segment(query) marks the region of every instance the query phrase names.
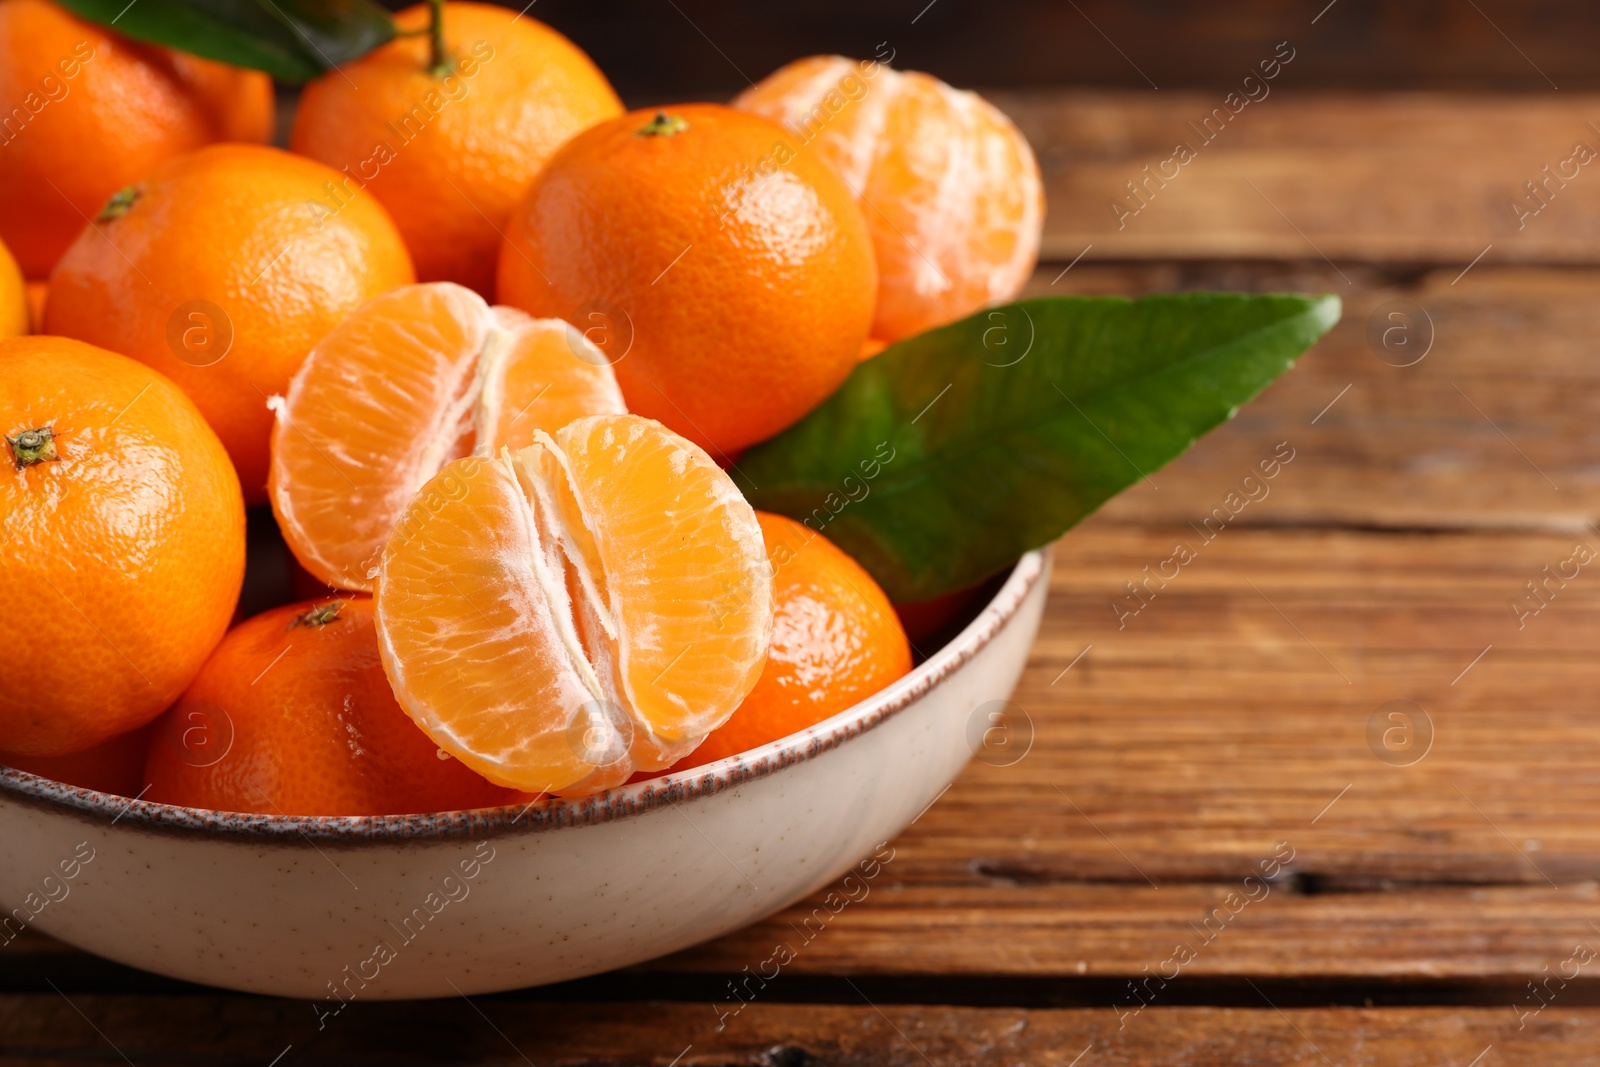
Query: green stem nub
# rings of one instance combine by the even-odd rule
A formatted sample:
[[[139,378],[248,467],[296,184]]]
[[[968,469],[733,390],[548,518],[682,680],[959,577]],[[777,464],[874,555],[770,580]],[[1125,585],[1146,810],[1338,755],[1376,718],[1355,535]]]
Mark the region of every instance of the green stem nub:
[[[291,623],[289,629],[301,626],[309,628],[319,628],[338,620],[340,612],[344,605],[343,600],[335,600],[325,604],[317,606],[298,616]]]
[[[429,31],[430,35],[430,72],[433,76],[442,78],[454,72],[454,62],[447,53],[444,38],[444,0],[429,0],[431,10]]]
[[[129,211],[140,197],[140,191],[136,186],[130,185],[124,187],[113,193],[94,220],[100,222],[107,222],[121,217]]]
[[[50,426],[22,431],[15,436],[6,436],[6,441],[10,445],[15,461],[16,469],[20,470],[35,463],[59,458],[54,442],[54,432]]]
[[[674,115],[669,115],[663,111],[658,111],[653,119],[643,127],[637,131],[637,135],[645,137],[660,136],[664,137],[674,135],[689,128],[689,124],[682,118]]]

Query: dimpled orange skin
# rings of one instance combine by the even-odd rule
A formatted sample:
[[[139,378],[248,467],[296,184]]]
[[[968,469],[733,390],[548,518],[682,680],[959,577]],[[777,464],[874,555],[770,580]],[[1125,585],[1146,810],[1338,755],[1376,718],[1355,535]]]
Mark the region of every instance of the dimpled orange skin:
[[[388,214],[368,193],[337,193],[337,174],[319,163],[269,147],[218,144],[167,162],[132,186],[138,195],[130,208],[80,235],[53,272],[45,315],[46,332],[81,339],[131,356],[166,374],[190,395],[229,450],[249,504],[265,501],[272,419],[267,398],[282,393],[313,345],[348,313],[372,297],[414,280],[409,256]],[[231,322],[232,346],[214,364],[194,365],[211,357],[202,346],[221,336]],[[223,309],[227,323],[208,310],[183,309],[199,299]]]
[[[714,731],[694,753],[671,768],[676,773],[776,741],[843,711],[905,675],[912,666],[908,640],[886,595],[856,562],[821,535],[785,516],[756,512],[774,571],[774,623],[768,658],[757,683],[725,725]]]
[[[0,108],[0,212],[0,237],[10,246],[29,278],[45,278],[61,254],[115,190],[139,178],[163,160],[216,141],[266,142],[273,130],[273,93],[269,76],[134,41],[104,27],[80,19],[47,0],[0,0]],[[16,120],[18,107],[27,121]]]
[[[655,111],[636,111],[581,133],[556,153],[510,220],[499,263],[498,300],[541,316],[561,317],[579,325],[611,359],[629,410],[653,418],[719,457],[771,436],[801,418],[835,389],[856,364],[873,315],[877,273],[865,223],[847,187],[822,162],[795,150],[786,131],[768,120],[717,105],[691,104],[666,109],[668,132],[651,135]]]
[[[454,57],[455,72],[442,77],[429,72],[430,46],[427,34],[399,38],[307,85],[298,106],[290,144],[296,151],[343,170],[357,187],[363,183],[390,211],[405,238],[422,281],[450,280],[492,296],[500,229],[544,162],[568,137],[623,110],[607,79],[580,49],[538,20],[498,6],[453,1],[444,5],[445,50]],[[395,16],[399,26],[416,31],[430,25],[429,6],[421,3]]]
[[[170,382],[133,360],[54,336],[0,340],[0,431],[12,438],[26,430],[52,426],[57,456],[16,469],[13,448],[0,447],[0,617],[6,620],[9,650],[0,660],[0,750],[32,757],[78,752],[150,721],[183,692],[226,629],[242,584],[245,543],[244,509],[236,476],[220,443],[187,397]]]
[[[285,606],[255,616],[230,631],[180,701],[155,725],[145,766],[149,800],[198,808],[267,814],[310,815],[375,815],[420,813],[499,806],[527,799],[516,791],[493,786],[458,761],[439,758],[437,746],[406,716],[395,700],[380,664],[371,599],[346,595]],[[317,622],[317,611],[334,614],[331,621]],[[200,708],[207,717],[189,717]]]

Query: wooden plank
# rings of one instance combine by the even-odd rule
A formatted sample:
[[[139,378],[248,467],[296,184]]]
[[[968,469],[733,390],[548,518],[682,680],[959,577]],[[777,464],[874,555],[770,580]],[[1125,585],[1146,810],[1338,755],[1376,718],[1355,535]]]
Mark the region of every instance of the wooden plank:
[[[1596,537],[1588,522],[1600,512],[1600,421],[1600,363],[1593,358],[1593,338],[1600,334],[1599,273],[1591,270],[1476,267],[1458,280],[1459,267],[1408,278],[1370,269],[1355,271],[1349,286],[1324,263],[1097,265],[1082,262],[1062,276],[1063,263],[1040,269],[1027,292],[1123,294],[1210,288],[1255,291],[1337,292],[1345,301],[1344,319],[1295,368],[1179,460],[1106,504],[1100,515],[1125,523],[1198,522],[1284,441],[1297,457],[1270,486],[1270,496],[1238,514],[1240,525],[1542,530]],[[1389,312],[1410,316],[1412,344],[1433,343],[1417,364],[1400,367],[1422,349],[1402,347],[1398,332],[1382,343],[1384,329],[1403,326]]]
[[[413,1005],[356,1003],[318,1032],[309,1005],[287,1001],[207,996],[139,997],[46,994],[0,998],[0,1064],[41,1067],[97,1062],[159,1067],[207,1062],[307,1064],[452,1062],[537,1063],[544,1067],[596,1064],[781,1067],[938,1067],[981,1063],[1090,1067],[1108,1064],[1181,1064],[1192,1067],[1268,1064],[1381,1063],[1402,1065],[1477,1064],[1490,1048],[1497,1067],[1590,1064],[1600,1011],[1552,1006],[1519,1029],[1509,1008],[1286,1009],[1147,1008],[1122,1024],[1110,1009],[1042,1010],[959,1008],[860,1003],[838,1007],[752,1002],[733,1015],[706,1003],[542,1004],[495,998]]]
[[[1600,134],[1590,123],[1600,116],[1600,97],[1578,93],[1470,98],[1438,94],[1329,95],[1300,91],[1292,63],[1269,86],[1277,90],[1233,113],[1225,105],[1226,89],[1210,93],[1062,91],[996,95],[996,99],[1039,150],[1049,204],[1044,245],[1045,257],[1067,261],[1092,244],[1086,259],[1256,258],[1452,264],[1457,271],[1492,245],[1482,262],[1594,264],[1600,257],[1600,158],[1569,163],[1579,142],[1600,154]],[[1524,185],[1548,183],[1536,198]]]

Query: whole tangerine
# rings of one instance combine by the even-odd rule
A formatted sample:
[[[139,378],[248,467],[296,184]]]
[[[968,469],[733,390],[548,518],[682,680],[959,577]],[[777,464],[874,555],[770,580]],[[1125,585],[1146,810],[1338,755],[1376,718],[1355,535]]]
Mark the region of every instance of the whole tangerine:
[[[872,318],[877,276],[865,222],[848,188],[822,162],[796,149],[786,131],[768,120],[713,104],[688,104],[661,111],[636,111],[588,129],[555,153],[511,218],[499,261],[498,300],[541,316],[562,317],[578,326],[611,360],[628,406],[721,456],[768,437],[798,420],[832,392],[856,365]]]
[[[267,400],[283,391],[315,342],[367,299],[414,280],[409,255],[387,212],[368,193],[338,187],[339,174],[321,164],[268,146],[214,145],[169,161],[117,194],[63,256],[51,278],[45,321],[47,332],[80,339],[119,351],[164,373],[187,392],[227,446],[250,504],[265,501],[272,419]]]
[[[419,4],[395,15],[398,26],[410,32],[305,86],[289,142],[294,150],[340,169],[343,183],[365,188],[391,212],[413,256],[420,281],[451,280],[492,296],[496,254],[505,220],[544,163],[562,142],[589,126],[622,113],[621,104],[606,78],[583,52],[563,36],[537,20],[495,5],[452,1],[442,5],[443,58],[435,65],[428,35],[419,32],[430,26],[430,4]]]
[[[820,534],[787,517],[758,511],[757,516],[773,571],[774,622],[767,660],[756,684],[727,722],[707,737],[698,749],[672,768],[676,773],[759,747],[814,725],[852,706],[905,675],[912,666],[908,639],[887,597],[863,568]]]
[[[741,93],[733,105],[785,124],[797,141],[836,170],[863,203],[879,267],[879,291],[873,334],[892,342],[1018,296],[1034,268],[1042,234],[1044,198],[1039,167],[1027,140],[1007,116],[977,94],[957,90],[928,74],[896,71],[874,60],[857,61],[838,56],[813,56],[792,62]]]
[[[522,793],[494,786],[458,761],[442,757],[437,747],[398,706],[381,666],[370,598],[346,596],[284,606],[255,616],[229,631],[178,703],[155,724],[145,765],[146,800],[192,807],[262,814],[344,816],[411,814],[499,806],[527,799]]]
[[[116,736],[90,748],[63,756],[45,757],[24,757],[0,752],[0,763],[30,773],[69,785],[125,797],[135,797],[142,792],[144,784],[143,773],[151,724]]]
[[[25,283],[19,268],[4,242],[0,240],[0,338],[19,336],[29,332],[32,318],[31,306],[33,299],[29,284]]]
[[[0,341],[0,428],[7,445],[0,453],[0,615],[7,620],[8,652],[0,661],[0,750],[25,756],[58,756],[82,750],[149,722],[183,692],[226,629],[243,581],[246,518],[237,478],[218,439],[177,385],[133,360],[70,339],[29,336]]]
[[[161,161],[216,141],[266,142],[273,130],[273,89],[268,76],[133,40],[103,26],[79,18],[48,0],[0,0],[0,103],[10,111],[0,115],[0,237],[10,246],[29,278],[45,278],[63,252],[114,191],[142,177]]]

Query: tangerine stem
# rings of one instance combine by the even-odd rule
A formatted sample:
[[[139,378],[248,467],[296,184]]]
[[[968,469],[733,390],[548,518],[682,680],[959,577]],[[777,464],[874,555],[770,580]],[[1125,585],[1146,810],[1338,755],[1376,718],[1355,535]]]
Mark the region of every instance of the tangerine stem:
[[[431,12],[430,19],[430,72],[436,77],[443,77],[453,72],[453,64],[446,52],[443,22],[444,0],[429,0]]]
[[[16,468],[20,470],[32,464],[58,458],[58,453],[54,444],[54,430],[50,427],[41,427],[23,431],[14,436],[6,436],[6,440],[12,451]]]
[[[653,136],[670,137],[688,128],[689,124],[679,116],[671,115],[664,111],[658,111],[652,120],[636,132],[638,136]]]

